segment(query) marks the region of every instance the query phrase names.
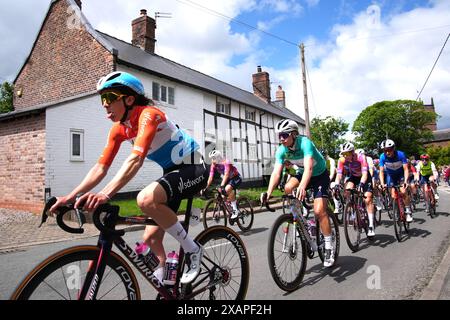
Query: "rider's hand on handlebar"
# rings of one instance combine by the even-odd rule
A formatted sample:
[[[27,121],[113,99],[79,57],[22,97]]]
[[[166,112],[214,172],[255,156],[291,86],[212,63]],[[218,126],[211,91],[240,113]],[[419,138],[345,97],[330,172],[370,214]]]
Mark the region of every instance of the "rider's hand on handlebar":
[[[75,203],[74,207],[80,209],[79,207],[84,203],[83,209],[90,212],[93,211],[99,206],[106,203],[110,200],[105,194],[101,193],[86,193],[79,197]]]
[[[59,207],[65,206],[74,202],[75,199],[70,198],[66,197],[59,197],[58,199],[57,197],[57,201],[49,210],[50,212],[56,214],[58,210]]]
[[[299,186],[296,191],[296,197],[301,201],[303,201],[305,199],[306,195],[306,189]]]

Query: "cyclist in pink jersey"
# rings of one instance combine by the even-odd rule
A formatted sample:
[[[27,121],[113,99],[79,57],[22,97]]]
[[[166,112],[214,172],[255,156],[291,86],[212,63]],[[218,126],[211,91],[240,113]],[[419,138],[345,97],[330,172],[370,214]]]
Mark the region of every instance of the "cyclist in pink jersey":
[[[355,149],[353,143],[348,142],[341,145],[341,152],[342,156],[338,162],[337,174],[335,183],[336,185],[340,183],[344,174],[349,177],[346,183],[345,189],[353,189],[356,185],[362,191],[364,192],[366,206],[369,219],[369,228],[367,236],[371,237],[375,236],[374,227],[374,210],[372,192],[372,181],[366,157],[364,153],[355,154]]]
[[[217,150],[214,150],[209,153],[209,156],[212,161],[208,181],[205,190],[211,185],[216,171],[222,176],[222,181],[220,185],[219,192],[226,196],[228,200],[232,204],[233,212],[231,218],[232,224],[238,216],[239,212],[237,207],[236,198],[236,192],[235,192],[241,183],[242,179],[237,168],[233,166],[231,162],[227,159],[223,157],[221,152]]]

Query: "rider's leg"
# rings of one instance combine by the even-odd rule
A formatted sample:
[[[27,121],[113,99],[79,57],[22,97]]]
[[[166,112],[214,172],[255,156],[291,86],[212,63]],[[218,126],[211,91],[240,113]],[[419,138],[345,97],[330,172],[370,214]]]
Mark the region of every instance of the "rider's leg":
[[[139,193],[137,199],[137,204],[145,215],[150,217],[156,221],[160,227],[161,227],[175,238],[181,245],[185,252],[194,252],[198,250],[198,246],[189,235],[188,235],[179,221],[174,211],[167,206],[167,197],[166,192],[162,186],[157,182],[154,182]]]
[[[158,258],[159,260],[159,264],[154,273],[157,278],[162,282],[164,275],[164,269],[166,260],[166,256],[165,251],[163,244],[163,239],[165,232],[161,227],[157,226],[146,226],[143,237],[144,242],[147,244]]]
[[[291,177],[285,185],[285,189],[283,190],[286,192],[284,193],[289,195],[292,194],[293,190],[298,187],[299,183],[300,183],[298,179],[295,177]]]

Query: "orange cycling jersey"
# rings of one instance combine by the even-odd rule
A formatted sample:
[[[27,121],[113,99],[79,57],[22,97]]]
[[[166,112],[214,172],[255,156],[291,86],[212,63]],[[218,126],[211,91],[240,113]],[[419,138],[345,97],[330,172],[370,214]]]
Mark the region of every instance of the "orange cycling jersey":
[[[110,130],[107,143],[100,158],[99,157],[98,163],[110,166],[112,163],[123,141],[130,141],[133,145],[132,153],[145,157],[156,162],[164,169],[172,167],[181,163],[184,158],[199,148],[199,145],[187,134],[174,123],[168,119],[164,112],[152,106],[136,106],[131,110],[129,120],[122,123],[116,122]]]

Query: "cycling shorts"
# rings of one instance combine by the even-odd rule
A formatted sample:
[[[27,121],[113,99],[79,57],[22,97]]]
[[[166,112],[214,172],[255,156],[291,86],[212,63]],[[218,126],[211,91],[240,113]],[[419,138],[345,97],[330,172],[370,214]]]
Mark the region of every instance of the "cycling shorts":
[[[400,174],[392,174],[394,175],[388,174],[386,175],[387,181],[386,179],[387,185],[388,187],[392,187],[396,185],[402,185],[404,182],[404,175],[402,171]]]
[[[160,178],[157,181],[165,190],[167,197],[167,204],[174,212],[178,211],[182,199],[184,199],[192,197],[206,187],[209,174],[209,166],[204,163],[199,164],[187,164],[179,166],[174,170],[168,170],[164,172],[165,174]]]
[[[372,193],[373,192],[372,179],[371,175],[368,172],[367,182],[363,184],[363,193],[368,192]],[[358,186],[360,183],[362,177],[352,176],[350,176],[346,182],[346,183],[351,182],[356,186]]]
[[[329,173],[327,169],[323,173],[317,176],[312,176],[306,189],[313,189],[313,193],[314,199],[319,198],[329,198],[329,194],[328,194],[330,183]],[[302,174],[298,174],[294,177],[300,182],[302,178]]]
[[[429,175],[425,176],[420,175],[420,178],[419,182],[422,187],[423,185],[428,183],[429,182],[429,178],[432,176],[434,177],[433,175]]]
[[[228,180],[225,185],[230,185],[235,191],[241,185],[242,181],[242,179],[240,175],[236,175],[236,176]]]

